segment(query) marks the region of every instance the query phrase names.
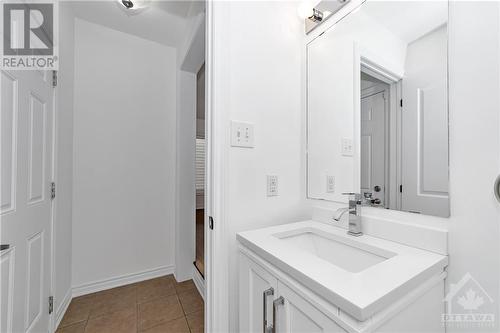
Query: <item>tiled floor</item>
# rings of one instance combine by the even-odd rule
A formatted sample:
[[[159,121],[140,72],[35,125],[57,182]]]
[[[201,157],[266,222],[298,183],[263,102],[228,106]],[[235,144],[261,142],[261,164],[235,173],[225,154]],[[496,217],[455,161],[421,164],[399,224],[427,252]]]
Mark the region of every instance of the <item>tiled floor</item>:
[[[188,333],[203,332],[204,328],[204,303],[192,281],[177,283],[172,275],[162,277],[108,290],[75,298],[71,302],[65,315],[56,333],[126,333],[131,332],[165,333],[184,332]]]

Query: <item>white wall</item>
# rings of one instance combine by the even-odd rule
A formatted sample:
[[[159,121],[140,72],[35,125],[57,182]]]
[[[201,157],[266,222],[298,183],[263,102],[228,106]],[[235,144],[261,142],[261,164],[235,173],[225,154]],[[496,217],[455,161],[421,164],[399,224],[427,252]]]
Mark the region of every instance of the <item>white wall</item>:
[[[57,143],[56,152],[55,181],[57,185],[57,193],[55,202],[54,223],[53,233],[54,237],[54,271],[53,288],[56,319],[61,319],[64,307],[71,296],[72,224],[73,158],[73,91],[74,69],[74,15],[68,2],[61,2],[59,8],[59,31],[60,45],[57,98],[56,127]]]
[[[212,143],[224,150],[224,177],[222,194],[224,211],[214,215],[216,232],[224,231],[227,237],[229,298],[229,332],[238,332],[238,281],[236,232],[305,219],[311,216],[305,198],[305,137],[303,99],[303,73],[304,69],[303,24],[297,16],[297,2],[263,2],[230,2],[218,3],[213,12],[225,20],[216,20],[215,32],[214,77],[217,94],[214,98],[213,112],[225,115],[219,126],[228,131],[220,135],[224,141]],[[230,120],[250,122],[255,124],[255,148],[233,148],[229,146]],[[277,175],[279,179],[279,197],[266,197],[266,175]],[[226,314],[217,313],[219,317]]]
[[[172,271],[174,262],[174,217],[175,160],[176,56],[175,49],[78,19],[75,26],[75,92],[74,147],[73,244],[73,286],[77,287],[94,282],[150,270]]]

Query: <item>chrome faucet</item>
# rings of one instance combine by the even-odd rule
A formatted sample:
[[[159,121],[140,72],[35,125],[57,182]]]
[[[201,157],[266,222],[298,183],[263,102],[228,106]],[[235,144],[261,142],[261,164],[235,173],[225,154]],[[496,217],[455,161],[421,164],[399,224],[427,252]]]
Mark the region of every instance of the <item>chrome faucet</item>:
[[[362,230],[362,226],[360,212],[362,204],[362,198],[361,194],[353,193],[342,193],[345,195],[349,195],[349,208],[341,208],[336,211],[333,219],[340,222],[341,217],[347,212],[349,212],[348,230],[347,234],[354,236],[359,236],[363,235]]]

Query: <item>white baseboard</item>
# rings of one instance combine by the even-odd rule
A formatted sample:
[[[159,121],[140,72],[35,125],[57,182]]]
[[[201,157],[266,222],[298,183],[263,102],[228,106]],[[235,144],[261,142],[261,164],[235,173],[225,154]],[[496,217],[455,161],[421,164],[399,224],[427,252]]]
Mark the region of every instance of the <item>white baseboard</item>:
[[[128,274],[93,282],[80,285],[80,286],[73,287],[72,293],[73,297],[84,295],[125,285],[138,282],[166,275],[172,274],[175,270],[173,265],[168,266],[164,266],[140,272]]]
[[[72,290],[73,289],[69,288],[64,297],[64,298],[56,311],[55,316],[54,328],[53,331],[55,332],[57,329],[68,308],[70,303],[72,299]]]
[[[203,299],[204,301],[205,299],[205,281],[199,272],[196,267],[193,267],[193,281],[198,291]]]

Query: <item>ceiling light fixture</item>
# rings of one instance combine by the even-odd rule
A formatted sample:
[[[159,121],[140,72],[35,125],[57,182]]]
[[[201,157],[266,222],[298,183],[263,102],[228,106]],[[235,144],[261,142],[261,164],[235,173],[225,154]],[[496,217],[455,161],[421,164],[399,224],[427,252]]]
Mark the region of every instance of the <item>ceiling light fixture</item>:
[[[149,0],[117,0],[117,2],[121,9],[126,11],[129,14],[135,14],[147,8],[149,3]]]
[[[121,1],[123,6],[127,9],[132,9],[134,6],[133,1],[127,0],[123,0]]]

